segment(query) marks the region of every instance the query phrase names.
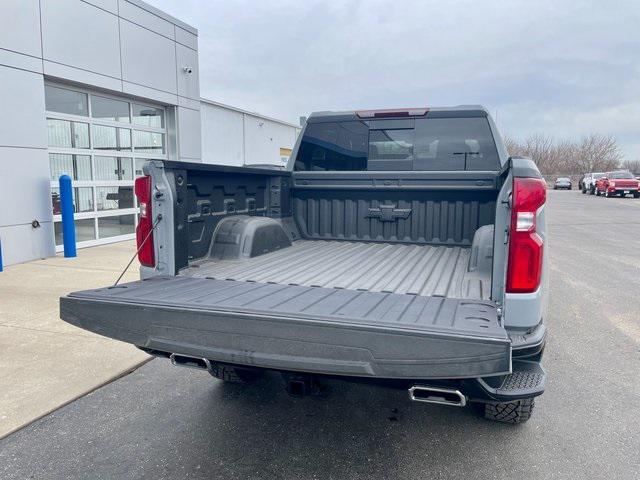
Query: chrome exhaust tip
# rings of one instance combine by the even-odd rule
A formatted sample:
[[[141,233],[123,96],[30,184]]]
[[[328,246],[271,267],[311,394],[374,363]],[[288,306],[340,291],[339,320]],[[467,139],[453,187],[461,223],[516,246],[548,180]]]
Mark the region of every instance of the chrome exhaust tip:
[[[419,385],[415,385],[408,389],[410,399],[413,401],[427,403],[460,407],[466,406],[467,400],[465,396],[458,390],[454,389],[449,389],[438,387],[423,386]]]
[[[211,371],[211,365],[208,359],[189,356],[173,353],[169,357],[171,363],[175,366],[203,370]]]

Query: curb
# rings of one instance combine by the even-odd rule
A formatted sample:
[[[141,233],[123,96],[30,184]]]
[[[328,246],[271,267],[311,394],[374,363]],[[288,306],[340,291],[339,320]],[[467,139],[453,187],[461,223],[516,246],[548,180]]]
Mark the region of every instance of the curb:
[[[153,355],[117,373],[103,381],[97,385],[88,389],[87,390],[76,395],[70,399],[55,407],[50,409],[34,418],[19,426],[12,429],[7,432],[0,435],[0,440],[2,440],[14,433],[30,425],[52,413],[101,388],[106,385],[111,383],[133,372],[153,359]]]

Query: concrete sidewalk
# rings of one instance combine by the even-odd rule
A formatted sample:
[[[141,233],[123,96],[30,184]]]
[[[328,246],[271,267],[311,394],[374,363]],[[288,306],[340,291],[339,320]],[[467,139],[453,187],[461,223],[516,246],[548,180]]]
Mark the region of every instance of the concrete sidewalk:
[[[150,357],[131,345],[105,338],[70,325],[59,319],[59,297],[71,291],[105,286],[114,282],[136,250],[132,241],[78,250],[78,258],[66,259],[61,256],[8,267],[0,275],[0,438],[134,368]],[[138,264],[136,260],[120,282],[136,280],[138,276]]]

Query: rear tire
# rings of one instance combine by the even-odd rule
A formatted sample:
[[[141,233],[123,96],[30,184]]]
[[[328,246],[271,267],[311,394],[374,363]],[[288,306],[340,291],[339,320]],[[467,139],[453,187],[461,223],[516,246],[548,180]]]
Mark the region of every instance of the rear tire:
[[[218,379],[229,383],[242,384],[248,384],[253,383],[260,379],[264,373],[261,370],[247,369],[212,362],[209,372],[212,376]]]
[[[505,423],[516,424],[524,423],[530,419],[534,408],[534,398],[525,398],[514,402],[491,404],[484,404],[484,419]]]
[[[637,192],[633,194],[634,198],[640,198],[640,192]]]

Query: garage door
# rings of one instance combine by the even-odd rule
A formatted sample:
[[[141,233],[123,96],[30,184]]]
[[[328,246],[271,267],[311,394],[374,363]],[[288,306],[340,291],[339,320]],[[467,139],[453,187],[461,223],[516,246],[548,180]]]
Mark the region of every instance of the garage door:
[[[63,174],[69,175],[73,180],[76,238],[79,247],[89,246],[134,238],[135,227],[137,220],[137,205],[133,192],[134,178],[141,173],[141,164],[150,159],[166,159],[166,113],[164,107],[121,97],[117,97],[56,84],[46,84],[45,90],[52,205],[54,222],[54,238],[57,250],[63,249],[58,178]]]

